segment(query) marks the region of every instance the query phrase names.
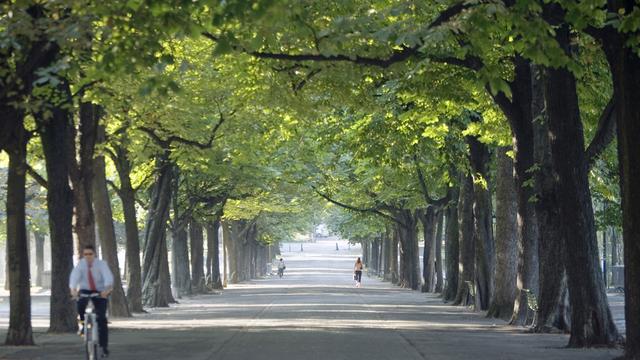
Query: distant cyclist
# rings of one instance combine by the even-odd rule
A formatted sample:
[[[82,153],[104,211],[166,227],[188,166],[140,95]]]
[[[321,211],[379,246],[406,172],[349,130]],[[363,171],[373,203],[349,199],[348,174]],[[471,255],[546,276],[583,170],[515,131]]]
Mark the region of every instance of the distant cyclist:
[[[278,265],[278,276],[281,278],[283,275],[284,271],[286,268],[286,266],[283,260],[283,258],[280,258]]]
[[[112,290],[113,284],[113,275],[107,263],[95,257],[95,248],[91,245],[86,245],[83,249],[83,257],[71,273],[69,281],[69,287],[73,298],[77,299],[77,310],[79,317],[81,326],[80,333],[83,333],[85,315],[85,311],[90,299],[93,303],[96,315],[96,320],[98,324],[99,344],[102,349],[105,356],[109,355],[108,346],[108,329],[106,317],[107,299]],[[95,294],[99,294],[99,297],[84,297],[78,298],[78,293],[88,295]]]

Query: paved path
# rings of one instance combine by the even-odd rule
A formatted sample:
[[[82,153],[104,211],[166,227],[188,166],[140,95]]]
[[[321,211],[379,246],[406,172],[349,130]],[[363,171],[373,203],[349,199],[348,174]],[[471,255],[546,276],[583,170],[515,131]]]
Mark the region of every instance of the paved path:
[[[368,277],[363,278],[363,288],[354,288],[351,279],[351,269],[357,250],[335,252],[335,242],[320,242],[315,244],[305,244],[303,253],[284,253],[287,269],[284,279],[273,277],[230,287],[218,295],[204,295],[182,300],[180,304],[167,309],[155,309],[148,314],[139,315],[132,319],[113,319],[111,335],[111,359],[225,359],[229,360],[260,359],[294,360],[337,359],[430,359],[519,359],[611,359],[622,354],[616,349],[564,349],[568,337],[561,335],[540,335],[528,334],[463,308],[445,305],[439,298],[395,287]],[[73,335],[47,335],[41,327],[35,336],[39,346],[27,348],[0,347],[0,359],[83,359],[80,339]],[[0,336],[5,337],[6,319],[0,319]],[[35,318],[34,326],[46,326],[46,319]]]

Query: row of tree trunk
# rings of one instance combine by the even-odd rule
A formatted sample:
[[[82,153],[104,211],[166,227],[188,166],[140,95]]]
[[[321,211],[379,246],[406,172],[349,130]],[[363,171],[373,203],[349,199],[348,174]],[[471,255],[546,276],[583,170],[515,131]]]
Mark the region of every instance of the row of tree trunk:
[[[539,315],[534,327],[537,331],[548,331],[554,327],[567,331],[571,330],[570,294],[563,259],[565,245],[561,230],[557,178],[553,176],[553,164],[550,160],[552,148],[547,136],[550,121],[539,121],[532,127],[534,143],[534,158],[541,166],[535,174],[534,186],[517,190],[518,177],[513,161],[507,154],[510,148],[496,148],[496,179],[495,183],[496,215],[496,237],[493,236],[490,178],[487,169],[491,159],[489,150],[474,138],[467,138],[470,151],[471,174],[461,176],[456,196],[452,202],[442,207],[430,206],[420,214],[425,242],[423,258],[422,290],[426,292],[442,292],[444,299],[462,305],[472,305],[481,310],[488,310],[488,316],[503,318],[519,325],[528,323],[527,290],[538,297]],[[394,260],[384,258],[392,255],[385,251],[385,236],[364,243],[365,262],[373,272],[390,281],[389,264]],[[394,233],[400,245],[399,269],[406,269],[397,273],[401,285],[414,288],[401,281],[410,277],[405,254],[411,253],[412,247],[403,247],[403,242],[411,244],[412,234],[402,225],[413,222],[397,223]],[[605,305],[599,318],[592,321],[605,321],[606,330],[601,330],[601,334],[615,334],[616,330],[609,318],[609,310],[604,297],[595,301]],[[440,261],[443,227],[445,236],[447,283],[438,280],[442,273]],[[582,271],[591,275],[586,277],[597,287],[602,278],[599,265]],[[532,93],[540,92],[536,99],[539,112],[544,106],[543,83],[532,82]],[[593,218],[593,210],[585,204],[584,216]],[[523,206],[519,206],[519,199],[530,194]],[[598,252],[595,248],[585,253],[597,256]],[[584,227],[592,229],[595,243],[595,228],[592,224]],[[520,213],[533,215],[529,221]],[[588,182],[583,190],[588,193]],[[536,202],[529,201],[534,197],[538,198]],[[593,334],[583,334],[583,338]]]

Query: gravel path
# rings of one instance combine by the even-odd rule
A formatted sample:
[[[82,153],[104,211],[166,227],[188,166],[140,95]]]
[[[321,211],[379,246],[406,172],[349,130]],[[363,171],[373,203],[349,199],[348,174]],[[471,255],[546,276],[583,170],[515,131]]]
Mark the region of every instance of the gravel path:
[[[335,241],[320,241],[313,244],[304,244],[304,252],[299,252],[299,244],[291,247],[298,252],[283,252],[287,267],[284,278],[271,277],[229,287],[220,294],[197,296],[180,300],[180,304],[164,309],[153,309],[147,314],[137,315],[131,319],[111,319],[111,359],[224,359],[231,360],[254,359],[303,360],[322,359],[430,359],[519,359],[611,359],[622,354],[618,349],[564,349],[568,339],[566,335],[541,335],[527,334],[521,329],[505,326],[504,322],[486,318],[465,308],[445,305],[438,297],[398,288],[363,275],[363,288],[352,287],[351,268],[360,248],[346,249],[346,243],[340,243],[341,251],[335,251]],[[34,318],[37,346],[28,348],[0,347],[0,359],[83,359],[82,342],[76,335],[45,335],[46,316],[38,315]],[[7,319],[3,315],[0,321],[0,335],[4,340]]]

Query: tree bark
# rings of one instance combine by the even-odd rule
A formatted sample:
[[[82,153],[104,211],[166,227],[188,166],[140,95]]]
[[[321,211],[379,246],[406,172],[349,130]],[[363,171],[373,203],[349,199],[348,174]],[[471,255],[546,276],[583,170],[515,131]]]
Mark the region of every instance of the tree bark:
[[[616,266],[614,265],[619,265],[618,242],[614,228],[610,229],[611,236],[610,234],[611,244],[611,265]]]
[[[458,204],[459,238],[459,267],[458,284],[456,296],[454,300],[454,305],[471,305],[471,296],[468,287],[469,282],[473,286],[475,278],[475,268],[474,264],[475,256],[474,227],[473,212],[473,184],[471,176],[467,174],[461,178],[460,193],[460,198]]]
[[[489,149],[476,138],[468,136],[467,141],[470,151],[470,161],[473,171],[473,209],[475,256],[475,274],[476,300],[481,310],[488,310],[494,290],[495,260],[495,246],[493,236],[491,193],[489,187],[489,174],[488,167],[491,156]],[[479,120],[474,117],[475,121]]]
[[[220,272],[219,255],[219,237],[220,219],[217,219],[206,227],[207,233],[208,250],[207,251],[207,277],[210,281],[207,285],[213,289],[223,289]],[[271,261],[267,258],[267,262]]]
[[[387,225],[383,234],[383,244],[382,264],[383,272],[382,276],[384,281],[391,281],[391,273],[390,269],[391,263],[391,251],[392,235],[392,231],[388,225]]]
[[[638,36],[635,32],[621,34],[610,28],[605,33],[603,44],[613,78],[618,141],[618,155],[623,218],[622,222],[623,232],[623,248],[625,295],[625,316],[626,330],[625,359],[640,360],[640,188],[637,184],[637,180],[640,176],[640,150],[638,146],[640,142],[640,109],[638,105],[640,93],[640,58],[635,51],[627,45],[632,36]],[[623,8],[632,9],[635,5],[633,0],[609,1],[610,10],[617,12]]]
[[[9,292],[10,274],[9,269],[8,250],[8,245],[9,244],[5,243],[5,252],[4,275],[5,279],[4,280],[4,289]]]
[[[513,161],[506,153],[511,147],[497,148],[496,190],[496,257],[495,280],[495,291],[492,303],[486,316],[509,320],[513,313],[513,306],[517,292],[516,286],[517,266],[517,201],[513,169]]]
[[[527,308],[526,299],[522,290],[527,289],[538,295],[538,230],[534,204],[530,200],[534,195],[533,188],[529,185],[533,176],[529,170],[534,166],[533,120],[532,113],[532,91],[531,87],[532,79],[531,70],[529,61],[520,56],[514,56],[514,78],[510,85],[512,96],[510,101],[504,93],[499,93],[493,98],[505,115],[511,128],[514,157],[515,178],[518,203],[517,221],[518,225],[518,264],[517,285],[519,293],[514,302],[513,315],[509,324],[516,325],[524,325],[526,321]]]
[[[443,299],[446,301],[451,301],[455,299],[458,287],[459,265],[459,244],[458,213],[459,189],[457,187],[449,189],[451,201],[445,209],[446,215],[445,251],[446,283],[443,293]]]
[[[398,211],[397,217],[403,222],[399,227],[400,251],[401,260],[400,281],[400,286],[417,290],[420,286],[421,282],[420,277],[419,254],[417,235],[417,217],[409,210],[405,209]]]
[[[9,326],[5,343],[7,345],[34,345],[32,330],[31,315],[30,277],[28,242],[29,240],[26,228],[26,214],[25,210],[26,196],[26,169],[27,145],[29,138],[22,124],[21,114],[15,113],[21,118],[10,119],[20,123],[14,129],[9,145],[5,148],[9,155],[9,164],[7,186],[6,210],[7,214],[7,243],[9,278],[10,304]]]
[[[533,66],[532,71],[536,80],[532,80],[532,90],[533,94],[532,111],[537,119],[534,124],[534,156],[538,167],[535,173],[536,210],[539,232],[539,262],[540,266],[539,277],[538,312],[537,322],[533,324],[535,332],[548,332],[557,325],[562,325],[562,331],[566,327],[563,321],[557,321],[560,315],[563,291],[562,286],[565,273],[565,265],[564,240],[560,232],[562,219],[559,210],[560,206],[557,195],[558,184],[552,171],[551,152],[548,134],[549,133],[548,120],[545,113],[544,90],[543,75],[537,66]]]
[[[132,186],[130,177],[132,166],[127,149],[119,144],[112,145],[114,155],[112,159],[116,168],[120,182],[120,186],[118,193],[122,203],[125,224],[126,244],[126,261],[127,269],[126,273],[127,287],[127,297],[130,311],[134,313],[139,313],[144,312],[142,304],[142,286],[140,256],[140,244],[135,202],[135,191]]]
[[[175,292],[177,298],[181,298],[186,295],[191,295],[192,291],[189,264],[188,233],[187,234],[186,224],[174,225],[172,228],[172,263],[173,285]]]
[[[392,284],[398,284],[399,280],[398,270],[399,268],[399,259],[398,261],[399,255],[398,253],[399,249],[399,231],[397,226],[394,228],[392,238],[390,244],[390,252],[391,256],[390,261],[390,271],[391,275],[390,276]]]
[[[236,252],[236,248],[238,245],[236,241],[237,229],[237,225],[235,221],[225,221],[223,224],[223,229],[224,243],[227,254],[227,269],[228,283],[237,283],[239,282],[238,278],[237,261],[238,260]]]
[[[437,217],[437,222],[435,242],[435,266],[436,280],[434,292],[438,293],[442,293],[444,285],[443,268],[442,261],[442,238],[444,223],[444,209],[439,209]]]
[[[370,273],[375,274],[377,273],[377,267],[379,252],[378,241],[380,241],[376,238],[371,239],[371,253],[370,264],[368,270]]]
[[[229,246],[228,243],[230,239],[230,230],[229,226],[228,221],[221,221],[221,225],[223,232],[223,242],[222,246],[223,252],[223,271],[222,275],[223,279],[223,287],[226,287],[228,283],[229,268],[228,263]]]
[[[618,333],[611,315],[600,270],[593,211],[588,179],[588,165],[584,150],[584,137],[578,102],[575,76],[568,70],[551,68],[546,82],[545,91],[549,123],[549,137],[552,155],[552,169],[558,180],[558,196],[562,221],[561,229],[568,255],[566,263],[571,306],[571,335],[568,346],[577,347],[610,344],[618,340]],[[556,33],[556,40],[568,55],[571,41],[568,25],[562,24]],[[550,12],[555,14],[564,12],[559,6],[552,6]]]
[[[99,115],[98,107],[94,104],[84,102],[80,104],[80,115],[79,130],[80,134],[79,143],[79,162],[75,161],[75,139],[71,137],[67,140],[70,142],[69,149],[74,151],[72,159],[74,164],[71,168],[71,180],[73,188],[75,212],[74,220],[74,229],[76,233],[78,242],[76,251],[79,258],[85,245],[89,245],[96,246],[95,229],[95,221],[93,207],[92,195],[94,163],[94,155]]]
[[[204,244],[203,227],[192,218],[189,225],[189,230],[191,257],[191,275],[192,291],[195,293],[205,293],[204,260]]]
[[[428,206],[420,215],[420,220],[423,226],[424,241],[423,256],[423,269],[422,273],[423,279],[423,284],[421,290],[423,292],[433,292],[435,287],[434,281],[435,273],[435,231],[436,211],[434,206]]]
[[[151,196],[145,229],[143,263],[143,278],[142,299],[144,305],[152,307],[168,307],[169,303],[175,301],[171,295],[171,286],[168,267],[166,236],[166,224],[169,213],[169,207],[172,195],[172,188],[171,183],[173,175],[173,167],[168,158],[169,153],[167,149],[158,160],[158,175]]]
[[[71,115],[68,110],[68,106],[72,103],[68,82],[64,81],[57,87],[57,92],[64,101],[59,104],[47,104],[51,111],[51,118],[45,118],[42,113],[37,113],[36,118],[41,127],[41,141],[45,159],[48,183],[47,194],[47,205],[50,231],[51,253],[51,285],[50,308],[50,325],[48,331],[53,333],[70,332],[75,332],[77,328],[75,307],[69,295],[68,280],[73,267],[73,245],[72,230],[73,194],[69,185],[69,172],[72,159],[68,157],[74,152],[67,148],[71,134],[70,129],[72,125]]]
[[[44,270],[44,252],[45,234],[38,231],[34,232],[35,244],[36,278],[35,285],[41,287],[42,287],[43,283],[42,279]]]
[[[101,246],[103,259],[107,262],[114,276],[113,289],[109,309],[110,315],[114,317],[131,317],[121,280],[121,276],[118,258],[117,244],[110,199],[107,187],[104,155],[100,155],[94,159],[93,196],[97,227]],[[98,130],[97,138],[97,142],[103,143],[105,138],[104,127],[100,126]]]

